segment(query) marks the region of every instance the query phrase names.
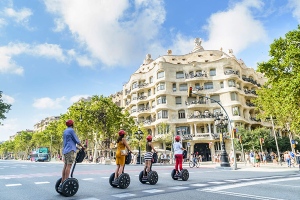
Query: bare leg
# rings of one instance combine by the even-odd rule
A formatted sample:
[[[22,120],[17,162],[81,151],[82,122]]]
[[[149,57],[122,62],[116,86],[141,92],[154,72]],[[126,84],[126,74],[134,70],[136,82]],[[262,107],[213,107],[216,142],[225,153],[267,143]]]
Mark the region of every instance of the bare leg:
[[[70,171],[72,164],[65,164],[64,169],[63,178],[62,179],[62,183],[69,177],[70,173]]]
[[[123,172],[124,165],[120,165],[119,167],[118,176],[119,177]]]
[[[147,174],[150,170],[151,162],[151,160],[147,160],[146,162],[147,170],[146,168]]]
[[[117,165],[117,167],[115,171],[115,180],[118,176],[118,172],[120,167],[120,165]]]
[[[62,176],[61,183],[63,183],[63,182],[66,178],[65,177],[65,173],[66,167],[67,165],[65,163],[62,171]]]

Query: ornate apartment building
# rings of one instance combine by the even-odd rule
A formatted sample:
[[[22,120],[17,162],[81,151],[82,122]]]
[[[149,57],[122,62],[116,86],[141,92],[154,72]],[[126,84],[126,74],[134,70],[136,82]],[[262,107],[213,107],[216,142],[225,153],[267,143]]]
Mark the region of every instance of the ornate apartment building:
[[[215,125],[215,113],[224,113],[218,104],[209,99],[212,99],[220,102],[228,114],[232,122],[232,126],[244,125],[249,128],[253,128],[257,126],[264,126],[263,122],[256,119],[256,115],[252,101],[256,96],[256,89],[262,86],[266,80],[261,73],[256,73],[254,69],[246,67],[243,61],[236,58],[230,49],[228,54],[220,50],[205,50],[201,45],[201,39],[195,38],[195,47],[191,53],[184,55],[173,55],[171,50],[165,55],[153,60],[149,53],[143,63],[136,72],[132,74],[127,83],[123,85],[122,95],[112,95],[113,99],[118,98],[117,102],[123,107],[128,110],[139,125],[145,127],[154,138],[159,138],[161,134],[158,127],[162,123],[167,124],[172,135],[181,135],[184,147],[190,146],[189,152],[197,152],[203,156],[205,160],[210,160],[210,157],[221,152],[221,147],[219,138],[219,134]],[[189,87],[191,87],[198,95],[187,96]],[[231,148],[230,140],[226,140],[226,149],[228,153]],[[154,142],[156,148],[162,148],[161,142]]]
[[[60,116],[53,116],[51,117],[47,117],[34,125],[34,132],[39,132],[44,131],[49,124],[54,121],[58,121],[60,118]]]

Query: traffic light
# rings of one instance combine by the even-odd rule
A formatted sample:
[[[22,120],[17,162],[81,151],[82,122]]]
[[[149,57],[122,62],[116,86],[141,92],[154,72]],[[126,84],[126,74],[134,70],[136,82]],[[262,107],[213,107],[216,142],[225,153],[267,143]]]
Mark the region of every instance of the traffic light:
[[[188,92],[188,97],[192,97],[192,87],[189,87]]]
[[[237,134],[235,133],[237,133],[237,129],[235,128],[233,128],[232,133],[232,138],[237,138]]]

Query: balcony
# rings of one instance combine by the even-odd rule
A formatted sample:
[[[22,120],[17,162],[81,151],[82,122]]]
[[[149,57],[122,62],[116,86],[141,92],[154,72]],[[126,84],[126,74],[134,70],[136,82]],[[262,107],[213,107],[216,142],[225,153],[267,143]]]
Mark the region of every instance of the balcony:
[[[253,121],[257,122],[261,122],[261,119],[257,119],[254,117],[250,117],[250,120]]]
[[[246,105],[250,107],[255,107],[255,104],[250,102],[246,102]]]
[[[142,83],[136,86],[139,88],[144,88],[150,84],[148,83]]]
[[[140,107],[142,108],[138,108],[137,112],[141,112],[148,111],[151,109],[148,107]]]
[[[196,74],[192,73],[187,74],[189,73],[185,73],[185,77],[186,79],[201,78],[207,77],[207,75],[208,74],[204,73],[198,72],[200,73],[194,73]]]
[[[252,90],[244,89],[245,94],[250,94],[257,95],[255,90]]]
[[[205,100],[196,100],[189,102],[185,101],[185,105],[190,106],[190,105],[201,104],[207,104],[207,101]]]
[[[242,79],[247,82],[249,82],[253,84],[259,86],[257,87],[261,87],[261,84],[257,83],[257,81],[252,78],[248,78],[244,77]]]
[[[147,99],[147,96],[143,95],[138,97],[137,96],[137,100],[142,100]]]
[[[129,95],[131,91],[131,90],[126,89],[125,91],[125,95]]]
[[[211,118],[215,118],[216,116],[215,114],[208,112],[203,112],[205,113],[200,114],[202,113],[197,114],[193,113],[187,116],[188,119],[198,119],[202,118],[200,119]]]
[[[224,74],[227,75],[232,75],[230,74],[238,75],[238,71],[235,71],[231,69],[224,71]]]

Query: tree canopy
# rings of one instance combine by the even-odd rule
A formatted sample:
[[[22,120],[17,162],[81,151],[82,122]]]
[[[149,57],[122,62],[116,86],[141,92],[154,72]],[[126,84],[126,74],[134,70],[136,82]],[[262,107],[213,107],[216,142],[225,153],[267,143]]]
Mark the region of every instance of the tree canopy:
[[[261,114],[260,115],[261,118],[266,118],[271,116],[276,117],[279,126],[285,126],[286,123],[290,123],[290,130],[296,133],[300,133],[300,60],[300,24],[297,29],[286,33],[284,38],[275,39],[273,43],[271,44],[269,53],[270,59],[265,62],[258,63],[258,71],[264,74],[268,80],[266,84],[261,89],[257,90],[258,98],[254,101]]]
[[[9,113],[7,112],[11,109],[11,105],[4,102],[3,103],[2,95],[2,91],[0,91],[0,120],[4,120],[5,119],[6,119],[5,113]],[[0,125],[1,125],[1,121],[0,121]]]

